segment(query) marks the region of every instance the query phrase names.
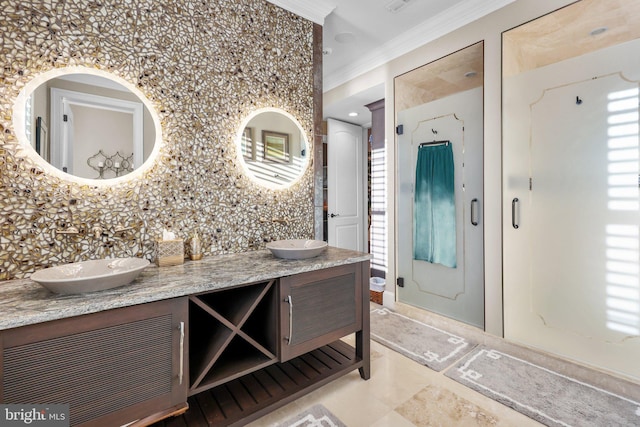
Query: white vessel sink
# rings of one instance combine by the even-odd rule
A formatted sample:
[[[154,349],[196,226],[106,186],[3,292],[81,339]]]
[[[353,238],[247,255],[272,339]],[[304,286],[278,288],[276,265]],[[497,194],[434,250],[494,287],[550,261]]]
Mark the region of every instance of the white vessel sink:
[[[303,259],[315,257],[321,253],[327,246],[327,242],[317,240],[295,239],[289,240],[281,240],[267,243],[266,247],[271,251],[273,255],[279,258],[290,259]]]
[[[138,258],[116,258],[85,261],[52,267],[37,271],[31,275],[31,279],[54,293],[63,294],[76,294],[110,289],[128,284],[132,281],[150,264],[149,260]]]

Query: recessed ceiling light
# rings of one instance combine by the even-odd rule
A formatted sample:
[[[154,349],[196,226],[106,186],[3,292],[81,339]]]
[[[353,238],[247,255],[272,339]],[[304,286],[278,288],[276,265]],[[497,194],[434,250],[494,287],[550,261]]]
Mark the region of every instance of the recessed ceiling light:
[[[477,72],[473,71],[469,71],[464,74],[465,77],[470,78],[477,76]]]
[[[354,117],[358,116],[358,113],[357,112],[351,112],[348,114],[350,117]]]
[[[412,0],[393,0],[384,7],[391,13],[396,13],[405,8]]]
[[[609,29],[606,27],[599,27],[590,31],[589,33],[591,36],[595,36],[603,33],[607,31]]]
[[[338,34],[334,37],[335,41],[339,43],[346,44],[352,43],[356,41],[356,37],[353,33],[347,32],[343,32],[345,33],[340,33]]]

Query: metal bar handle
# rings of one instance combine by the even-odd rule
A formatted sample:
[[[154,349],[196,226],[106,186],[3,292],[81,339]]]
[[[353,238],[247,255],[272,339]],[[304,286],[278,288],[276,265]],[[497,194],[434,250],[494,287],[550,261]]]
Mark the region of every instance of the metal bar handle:
[[[183,384],[184,372],[184,349],[185,331],[185,327],[184,329],[185,323],[180,321],[178,328],[180,332],[180,343],[179,366],[180,364],[179,371],[179,384]]]
[[[288,340],[288,345],[290,345],[292,341],[293,321],[293,304],[291,295],[288,295],[286,299],[285,300],[289,305],[289,336],[285,338]]]
[[[519,228],[519,224],[516,222],[516,218],[517,204],[519,203],[519,199],[518,198],[514,198],[512,201],[512,225],[514,229],[518,229]]]
[[[471,202],[471,208],[470,206],[471,212],[471,224],[474,226],[478,226],[479,223],[478,218],[478,212],[477,208],[478,208],[479,201],[477,198],[473,198]]]

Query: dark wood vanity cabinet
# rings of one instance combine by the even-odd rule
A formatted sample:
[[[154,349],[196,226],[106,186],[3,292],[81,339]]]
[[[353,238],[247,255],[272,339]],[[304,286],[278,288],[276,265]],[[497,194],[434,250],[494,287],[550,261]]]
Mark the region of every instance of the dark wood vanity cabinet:
[[[281,341],[280,361],[284,362],[339,339],[362,328],[362,274],[359,263],[342,266],[280,278],[280,327]]]
[[[167,415],[186,409],[188,375],[187,334],[187,298],[177,298],[43,323],[2,331],[0,337],[2,352],[2,382],[0,390],[0,399],[3,403],[40,404],[55,403],[70,404],[70,421],[72,426],[94,426],[121,425],[148,417],[146,424]]]
[[[361,262],[288,276],[267,282],[261,282],[190,297],[190,348],[191,366],[190,411],[200,411],[199,406],[215,426],[242,426],[356,369],[365,380],[370,377],[369,338],[368,281],[369,262]],[[355,332],[355,348],[340,339]]]
[[[208,414],[217,426],[241,426],[266,414],[355,369],[366,379],[370,377],[368,287],[369,261],[328,268],[181,297],[0,331],[1,371],[0,399],[1,403],[70,404],[71,426],[116,426],[134,422],[133,426],[146,426],[171,415],[176,415],[205,402]],[[340,339],[355,332],[355,347]]]

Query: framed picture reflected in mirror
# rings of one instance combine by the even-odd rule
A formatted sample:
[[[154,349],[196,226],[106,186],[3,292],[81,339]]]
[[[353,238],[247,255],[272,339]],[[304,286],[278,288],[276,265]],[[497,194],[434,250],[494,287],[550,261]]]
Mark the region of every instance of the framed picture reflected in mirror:
[[[262,138],[264,146],[264,159],[270,161],[284,163],[289,163],[290,156],[289,151],[289,135],[282,133],[264,130],[262,132]]]

